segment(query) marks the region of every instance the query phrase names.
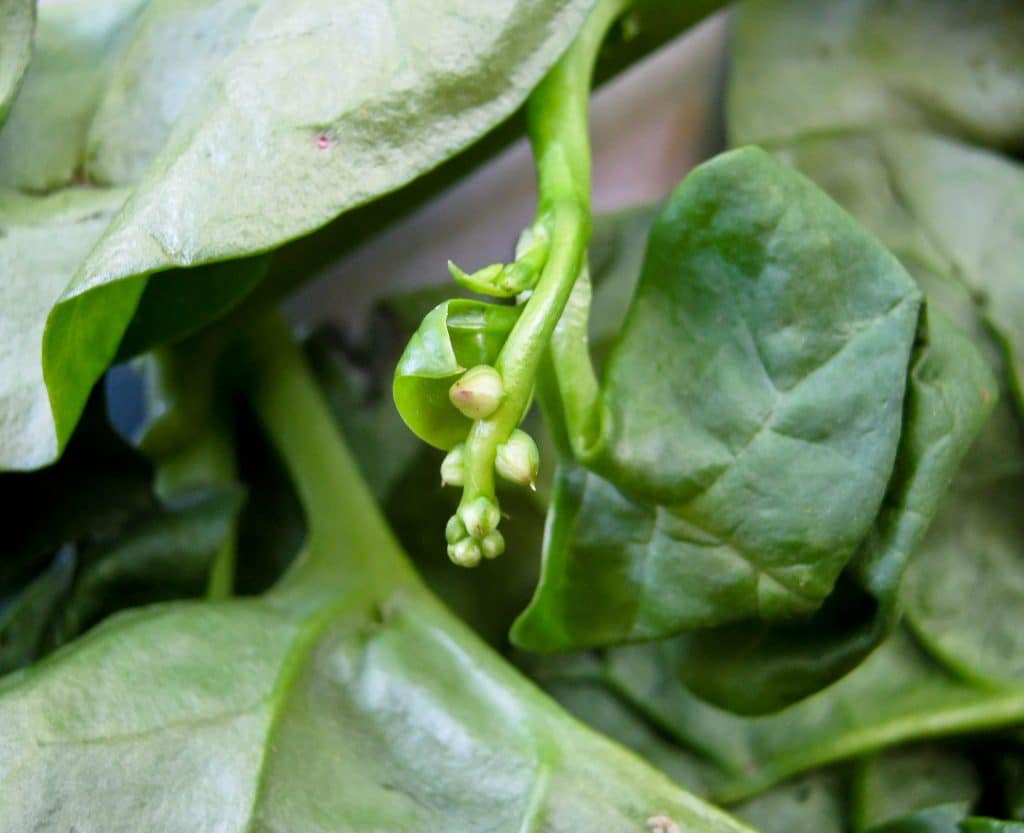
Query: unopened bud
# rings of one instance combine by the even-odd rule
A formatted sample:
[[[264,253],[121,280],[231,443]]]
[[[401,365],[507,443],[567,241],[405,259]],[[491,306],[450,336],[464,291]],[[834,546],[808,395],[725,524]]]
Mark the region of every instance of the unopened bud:
[[[503,395],[503,384],[500,376],[494,368],[487,365],[480,365],[465,372],[461,378],[452,385],[449,391],[450,402],[463,414],[471,419],[485,419],[490,416],[499,408]]]
[[[500,531],[494,530],[483,538],[480,542],[480,549],[484,558],[489,559],[493,559],[501,555],[505,550],[505,541]]]
[[[464,482],[464,466],[465,448],[464,444],[459,444],[452,449],[446,456],[441,464],[440,471],[443,485],[462,486]]]
[[[447,550],[450,560],[458,566],[467,567],[473,567],[480,563],[482,555],[480,545],[474,540],[470,538],[466,538],[452,545],[450,545]]]
[[[500,521],[500,511],[497,505],[486,497],[480,497],[459,509],[458,516],[464,525],[469,535],[476,539],[482,539],[495,530]]]
[[[495,462],[495,466],[499,475],[505,479],[521,485],[530,485],[534,483],[538,475],[539,469],[539,452],[535,441],[524,431],[516,428],[511,435],[508,441],[498,446]]]
[[[458,516],[452,516],[447,523],[445,531],[446,540],[448,544],[453,545],[463,539],[468,537],[468,533],[464,525]]]

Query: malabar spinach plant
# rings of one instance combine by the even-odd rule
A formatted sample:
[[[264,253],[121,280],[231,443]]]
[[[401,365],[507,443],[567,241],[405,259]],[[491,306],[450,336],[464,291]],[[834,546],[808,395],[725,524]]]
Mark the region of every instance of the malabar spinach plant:
[[[588,105],[592,88],[725,4],[652,0],[509,0],[495,3],[76,0],[54,4],[0,0],[0,492],[7,534],[0,558],[0,829],[16,831],[465,831],[1011,833],[1024,817],[1024,534],[1019,503],[1024,497],[1024,172],[1024,11],[1013,1],[752,0],[732,6],[724,112],[729,147],[691,170],[661,204],[593,215]],[[299,340],[275,307],[297,286],[523,134],[532,149],[538,191],[533,222],[509,240],[508,263],[447,265],[453,281],[401,293],[373,274],[374,310],[358,333],[323,327]]]

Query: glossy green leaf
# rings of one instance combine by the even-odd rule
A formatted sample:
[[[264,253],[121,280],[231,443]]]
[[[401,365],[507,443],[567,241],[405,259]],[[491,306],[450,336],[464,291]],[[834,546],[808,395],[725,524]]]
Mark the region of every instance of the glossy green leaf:
[[[1024,823],[1018,822],[984,818],[968,818],[960,824],[959,833],[1024,833]]]
[[[676,191],[653,228],[641,279],[624,329],[606,367],[602,390],[603,434],[584,462],[601,476],[580,470],[562,474],[555,500],[563,509],[553,520],[539,592],[513,631],[519,645],[550,650],[665,636],[682,630],[751,618],[778,619],[811,613],[820,605],[874,522],[891,474],[899,435],[908,362],[920,298],[908,275],[881,245],[815,188],[754,148],[727,154],[695,170]]]
[[[12,101],[17,92],[31,55],[35,18],[35,0],[3,0],[0,4],[0,126],[5,121]]]
[[[442,303],[428,314],[410,340],[395,370],[393,390],[395,404],[404,421],[417,436],[436,447],[447,450],[465,439],[472,422],[453,406],[449,398],[449,388],[467,369],[480,365],[492,365],[518,317],[519,308],[457,299]]]
[[[737,20],[727,119],[732,144],[778,144],[805,136],[842,130],[891,126],[920,127],[999,147],[1019,147],[1024,141],[1024,55],[1019,46],[1024,35],[1024,11],[1015,0],[996,0],[979,5],[958,0],[916,0],[894,3],[883,0],[769,0],[743,4]]]

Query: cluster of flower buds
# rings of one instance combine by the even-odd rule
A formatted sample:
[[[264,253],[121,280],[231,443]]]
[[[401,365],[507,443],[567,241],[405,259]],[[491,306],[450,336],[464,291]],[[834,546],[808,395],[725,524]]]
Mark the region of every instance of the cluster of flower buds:
[[[458,565],[472,567],[485,558],[495,558],[505,550],[505,542],[497,528],[500,521],[500,511],[495,500],[481,496],[460,506],[457,514],[450,519],[446,528],[449,558]],[[449,393],[450,400],[461,413],[473,419],[485,419],[492,415],[500,405],[503,394],[501,377],[493,367],[481,365],[470,369],[451,386]],[[533,488],[539,471],[539,452],[535,441],[524,431],[515,429],[506,442],[498,445],[494,462],[496,472],[507,481]],[[441,477],[443,485],[460,486],[465,485],[466,445],[460,443],[448,453],[441,464]]]

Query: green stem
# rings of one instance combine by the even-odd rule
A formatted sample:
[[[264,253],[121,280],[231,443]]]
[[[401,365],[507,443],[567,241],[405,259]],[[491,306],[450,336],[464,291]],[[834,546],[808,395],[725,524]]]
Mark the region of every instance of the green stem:
[[[538,171],[538,219],[551,230],[549,256],[534,290],[495,363],[504,385],[504,400],[496,412],[487,419],[475,422],[467,439],[463,507],[481,496],[494,499],[494,462],[498,446],[507,440],[524,416],[533,393],[534,381],[542,358],[583,265],[590,231],[590,156],[588,122],[588,107],[591,78],[597,53],[611,24],[630,6],[630,0],[599,0],[576,40],[530,97],[527,112],[530,138]]]
[[[278,587],[285,594],[293,585],[320,586],[329,593],[342,581],[358,583],[372,592],[415,582],[413,572],[371,494],[336,425],[299,347],[295,344],[283,319],[273,314],[250,329],[244,346],[251,366],[246,382],[248,394],[258,417],[281,456],[299,496],[306,516],[308,535],[305,550],[291,573]]]

